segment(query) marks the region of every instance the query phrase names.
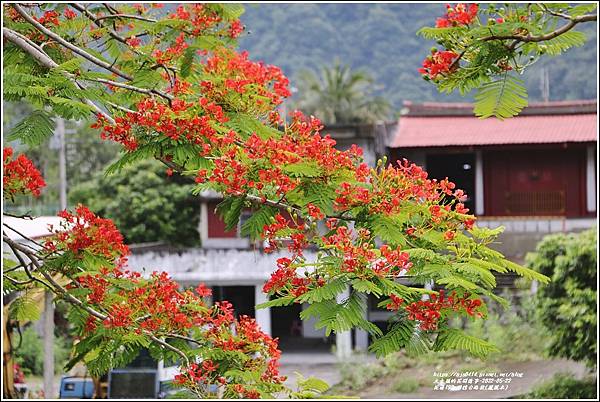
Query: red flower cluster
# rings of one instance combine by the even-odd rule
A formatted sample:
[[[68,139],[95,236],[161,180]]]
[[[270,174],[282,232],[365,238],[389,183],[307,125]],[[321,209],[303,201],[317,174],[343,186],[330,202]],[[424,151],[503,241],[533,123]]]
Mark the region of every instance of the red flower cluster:
[[[404,308],[408,315],[408,320],[419,321],[421,330],[432,331],[437,330],[439,321],[447,312],[464,310],[468,315],[482,317],[483,313],[477,309],[483,304],[480,299],[469,298],[468,293],[462,297],[458,297],[455,291],[452,292],[449,297],[446,297],[444,290],[440,290],[439,295],[431,294],[429,300],[422,300],[408,304]],[[399,310],[404,302],[403,299],[394,296],[391,303],[386,306],[387,309],[395,311]]]
[[[308,212],[309,216],[317,220],[320,220],[325,218],[325,216],[321,210],[316,206],[311,203],[310,203],[306,205]]]
[[[245,354],[249,358],[241,360],[239,370],[257,372],[256,384],[280,385],[286,379],[278,373],[278,361],[280,354],[276,340],[259,330],[255,320],[244,316],[236,320],[231,304],[225,301],[217,302],[210,308],[202,298],[211,295],[211,290],[202,283],[193,290],[180,291],[180,286],[165,273],[154,272],[145,280],[139,273],[126,270],[119,263],[100,268],[100,273],[82,275],[66,287],[69,292],[84,289],[88,290],[84,301],[97,311],[106,311],[106,318],[102,321],[90,314],[81,330],[87,337],[101,326],[105,331],[132,332],[143,335],[168,336],[189,336],[190,328],[195,327],[199,345],[212,353],[219,348],[223,356],[230,352]],[[66,219],[63,230],[56,232],[56,238],[46,245],[52,249],[77,253],[84,251],[95,256],[113,256],[125,251],[119,244],[121,237],[113,232],[114,226],[108,221],[97,217],[84,207],[79,206],[75,215],[64,211],[61,216]],[[239,384],[235,378],[227,374],[232,368],[231,363],[222,365],[215,359],[207,358],[200,362],[181,367],[175,381],[194,390],[200,383],[224,385],[229,392],[240,392],[242,396],[249,398],[259,395],[252,384]]]
[[[77,17],[77,15],[72,9],[67,7],[64,11],[63,14],[67,19],[73,19]]]
[[[195,3],[177,6],[176,12],[170,15],[170,19],[178,19],[188,21],[192,24],[193,28],[190,33],[195,36],[198,36],[204,33],[208,30],[218,25],[222,20],[222,18],[217,11],[208,7],[204,4]]]
[[[478,4],[471,4],[459,3],[453,8],[450,4],[446,5],[447,9],[447,13],[445,16],[441,17],[436,20],[436,28],[467,25],[471,23],[477,16],[478,10]]]
[[[422,64],[422,68],[418,70],[422,75],[428,79],[435,80],[445,75],[450,74],[458,68],[458,63],[454,63],[459,56],[455,52],[447,50],[443,51],[432,50],[432,54],[425,59]]]
[[[337,191],[337,196],[334,206],[339,212],[362,206],[368,206],[370,214],[378,214],[393,215],[401,212],[407,201],[420,203],[424,201],[439,202],[443,194],[453,196],[465,194],[461,189],[454,192],[448,190],[455,184],[443,180],[439,183],[435,180],[427,179],[427,173],[420,167],[405,160],[397,162],[397,166],[391,165],[381,169],[370,177],[371,187],[360,184],[342,183]]]
[[[44,13],[40,18],[36,18],[39,23],[43,25],[47,25],[51,24],[56,26],[60,26],[60,22],[58,18],[59,14],[55,11],[54,10],[50,10],[45,12]]]
[[[46,184],[39,170],[33,165],[32,161],[23,154],[18,155],[17,159],[13,159],[13,149],[9,147],[3,148],[3,182],[4,198],[12,198],[16,195],[29,193],[37,197],[41,195],[41,190]]]
[[[228,121],[221,106],[202,98],[196,103],[190,103],[177,99],[173,101],[171,106],[158,102],[153,99],[149,98],[137,103],[137,112],[129,112],[123,117],[116,117],[114,125],[108,124],[104,116],[98,114],[96,123],[91,128],[102,128],[101,137],[121,143],[127,150],[132,151],[138,147],[139,143],[152,140],[157,133],[173,140],[184,138],[193,143],[204,147],[204,153],[210,152],[211,143],[217,145],[225,141],[230,140],[230,136],[219,136],[213,125]],[[147,129],[144,133],[135,134],[135,127]]]
[[[201,84],[207,96],[219,103],[239,102],[239,94],[245,94],[244,100],[247,105],[267,113],[282,102],[283,98],[289,97],[291,94],[288,88],[289,80],[282,72],[280,68],[262,63],[249,60],[247,50],[239,53],[227,48],[221,48],[213,53],[205,62],[203,69],[207,77]],[[265,102],[264,97],[270,101]],[[230,96],[233,91],[234,97]]]
[[[123,237],[119,231],[111,220],[98,217],[86,207],[80,204],[76,208],[74,214],[65,210],[58,213],[58,217],[64,218],[60,229],[49,228],[56,233],[52,238],[46,241],[45,246],[49,251],[70,251],[77,257],[81,257],[84,252],[103,257],[120,266],[124,264],[129,253],[129,249],[123,242]]]
[[[252,189],[263,191],[267,186],[281,196],[296,188],[302,181],[301,175],[286,172],[286,166],[297,164],[311,164],[325,176],[339,172],[339,169],[348,169],[355,172],[357,176],[365,177],[366,164],[361,164],[356,168],[356,161],[360,160],[361,149],[356,147],[344,152],[334,149],[335,141],[327,136],[321,137],[318,132],[322,127],[321,122],[314,117],[306,118],[300,113],[295,113],[293,120],[282,137],[264,139],[253,133],[243,144],[237,134],[233,131],[219,137],[214,136],[209,140],[222,148],[231,145],[219,158],[214,159],[215,168],[210,176],[206,170],[199,171],[197,181],[202,182],[208,181],[220,185],[220,190],[227,193],[240,195]],[[325,216],[312,207],[311,212],[321,219]],[[209,152],[213,147],[205,143],[205,147]],[[241,165],[240,160],[247,160],[251,161]]]

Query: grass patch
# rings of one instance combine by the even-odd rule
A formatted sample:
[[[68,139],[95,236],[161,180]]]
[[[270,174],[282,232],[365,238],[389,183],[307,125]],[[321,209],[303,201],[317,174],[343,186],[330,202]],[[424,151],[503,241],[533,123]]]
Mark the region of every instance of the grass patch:
[[[398,393],[411,393],[415,392],[419,389],[421,385],[421,381],[419,379],[410,377],[404,377],[399,380],[391,386],[391,391]]]

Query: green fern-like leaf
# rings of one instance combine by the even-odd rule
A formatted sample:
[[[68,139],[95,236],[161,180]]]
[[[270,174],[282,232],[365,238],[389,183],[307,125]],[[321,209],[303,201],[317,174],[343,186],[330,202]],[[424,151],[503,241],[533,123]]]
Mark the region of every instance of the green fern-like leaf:
[[[20,140],[22,142],[30,146],[39,146],[52,135],[55,127],[54,121],[50,118],[49,114],[40,110],[38,110],[33,112],[19,123],[15,126],[7,138],[8,141]]]
[[[260,304],[256,305],[256,309],[262,309],[272,307],[277,307],[286,306],[290,305],[294,303],[295,297],[292,295],[287,295],[289,296],[279,297]]]
[[[372,294],[377,297],[382,296],[382,291],[379,286],[372,282],[368,280],[363,280],[358,278],[352,281],[352,287],[358,292]]]
[[[314,316],[317,320],[315,327],[316,329],[325,328],[325,333],[327,337],[332,332],[341,332],[350,330],[355,327],[361,328],[375,336],[382,336],[381,330],[375,325],[364,318],[366,311],[366,299],[359,294],[353,293],[349,298],[340,304],[335,300],[324,300],[320,302],[315,302],[301,312],[300,316],[303,321]]]
[[[241,227],[241,236],[249,236],[253,240],[260,238],[263,231],[263,227],[271,223],[271,218],[277,214],[278,210],[273,207],[265,205],[258,210],[253,213],[246,221]]]
[[[238,225],[241,214],[244,204],[244,197],[229,197],[224,200],[218,204],[217,208],[217,212],[222,218],[228,232],[229,231],[235,229]]]
[[[315,377],[310,377],[305,379],[304,377],[298,376],[297,383],[300,390],[305,391],[311,391],[319,393],[325,392],[330,388],[328,384],[324,381]]]
[[[319,167],[316,162],[308,161],[303,161],[288,165],[282,167],[282,171],[294,177],[318,177],[321,173]]]
[[[475,97],[474,111],[476,116],[483,118],[487,118],[493,116],[501,120],[518,115],[524,107],[528,106],[527,95],[527,91],[521,80],[509,74],[505,73],[500,79],[483,84],[479,89]]]
[[[225,19],[229,21],[238,19],[244,12],[244,7],[242,4],[230,3],[221,4],[223,16]]]
[[[187,78],[190,74],[192,65],[197,51],[198,50],[192,47],[188,47],[185,51],[181,62],[180,69],[180,73],[183,78]]]
[[[553,56],[558,55],[572,47],[579,47],[584,45],[587,39],[585,33],[577,31],[568,31],[554,38],[544,42],[538,46],[538,53],[545,51],[546,54]]]
[[[307,303],[312,304],[316,302],[322,302],[320,301],[335,299],[336,296],[341,293],[345,290],[347,286],[345,280],[342,278],[337,278],[330,281],[323,286],[313,289],[305,293],[297,298],[296,301],[300,303]]]
[[[506,273],[508,270],[504,267],[500,265],[496,264],[492,262],[474,258],[469,258],[468,260],[471,264],[476,265],[488,270],[502,273]]]
[[[417,35],[419,35],[429,40],[435,40],[442,39],[455,32],[462,30],[462,27],[451,27],[443,28],[427,27],[423,27],[417,31]]]
[[[494,275],[487,269],[479,265],[467,263],[456,263],[451,265],[455,269],[460,273],[464,275],[475,282],[480,282],[486,287],[491,289],[496,287],[496,279]]]
[[[25,322],[28,321],[37,321],[40,316],[40,311],[37,304],[34,300],[27,296],[21,296],[13,301],[10,306],[9,311],[9,316],[17,321]]]
[[[404,320],[394,323],[386,334],[374,340],[369,347],[369,351],[375,353],[377,357],[382,357],[395,352],[405,349],[414,355],[425,353],[430,349],[429,342],[418,329],[415,321]]]
[[[501,262],[503,263],[507,270],[514,272],[517,274],[530,280],[536,280],[542,283],[546,283],[550,282],[550,278],[542,274],[528,268],[524,267],[509,260],[505,260]]]
[[[393,246],[402,245],[406,245],[406,239],[402,232],[402,223],[401,219],[380,215],[376,215],[371,219],[372,223],[373,233],[381,238],[385,242]]]
[[[471,291],[475,291],[481,288],[478,285],[467,279],[462,276],[456,275],[450,275],[436,280],[436,283],[442,285],[450,289],[465,289]]]
[[[433,351],[463,350],[468,352],[474,356],[481,358],[484,358],[491,353],[500,351],[496,346],[486,341],[467,334],[460,330],[450,328],[439,333],[433,346]]]
[[[122,156],[116,161],[107,167],[104,173],[106,177],[120,171],[125,167],[147,159],[153,158],[156,153],[160,150],[160,144],[145,144],[140,146],[134,151],[128,152],[124,152]]]
[[[277,137],[281,135],[280,131],[274,128],[268,126],[262,123],[254,117],[243,113],[229,113],[228,116],[230,120],[226,125],[233,129],[244,138],[248,138],[251,134],[255,133],[263,140],[270,138]]]
[[[303,187],[304,191],[304,198],[300,202],[304,205],[310,203],[318,207],[325,215],[329,215],[333,214],[333,201],[336,197],[335,189],[333,187],[314,183],[306,183]]]

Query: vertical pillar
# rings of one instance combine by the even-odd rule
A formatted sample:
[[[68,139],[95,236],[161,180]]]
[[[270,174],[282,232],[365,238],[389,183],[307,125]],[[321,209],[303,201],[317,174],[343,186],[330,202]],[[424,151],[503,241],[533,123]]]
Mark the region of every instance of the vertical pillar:
[[[64,119],[60,118],[56,118],[56,133],[58,137],[59,143],[59,193],[60,209],[66,209],[68,204],[67,199],[67,182],[66,159],[66,147],[65,128]]]
[[[268,308],[258,309],[255,308],[255,318],[257,323],[260,327],[263,332],[271,336],[271,314],[269,306]],[[255,285],[255,305],[257,305],[268,301],[268,297],[262,290],[262,285]]]
[[[355,349],[359,351],[367,351],[369,344],[369,340],[367,331],[364,330],[356,327],[355,332]],[[368,304],[363,316],[367,321],[368,319]]]
[[[475,166],[475,209],[474,213],[479,216],[484,214],[484,190],[483,167],[483,159],[481,150],[477,150],[475,153],[476,157]]]
[[[433,280],[431,280],[424,284],[424,288],[427,290],[432,290],[433,288],[434,283]],[[429,300],[430,297],[429,294],[423,294],[422,299],[423,300]]]
[[[200,235],[201,244],[203,244],[206,239],[208,239],[208,206],[207,202],[203,201],[202,200],[200,208],[200,213],[199,226],[198,231]]]
[[[596,212],[596,175],[595,146],[588,146],[587,149],[586,177],[586,203],[588,212]]]
[[[350,358],[352,353],[352,340],[351,331],[345,331],[336,333],[336,354],[339,360],[346,360]],[[343,293],[337,295],[337,302],[341,303],[346,300],[350,296],[350,291],[348,287]]]

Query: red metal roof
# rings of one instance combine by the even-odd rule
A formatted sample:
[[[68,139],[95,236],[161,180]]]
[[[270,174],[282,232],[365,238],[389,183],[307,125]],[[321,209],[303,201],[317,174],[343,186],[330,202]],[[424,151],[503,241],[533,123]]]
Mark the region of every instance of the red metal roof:
[[[531,144],[577,142],[597,142],[597,117],[595,101],[579,101],[577,102],[554,102],[542,105],[532,105],[527,113],[503,121],[494,118],[480,119],[472,115],[472,106],[468,104],[435,104],[431,103],[416,105],[404,103],[409,109],[407,114],[401,117],[389,144],[390,148],[487,145],[514,144]],[[471,110],[469,116],[462,112]],[[551,110],[553,114],[547,113]]]

